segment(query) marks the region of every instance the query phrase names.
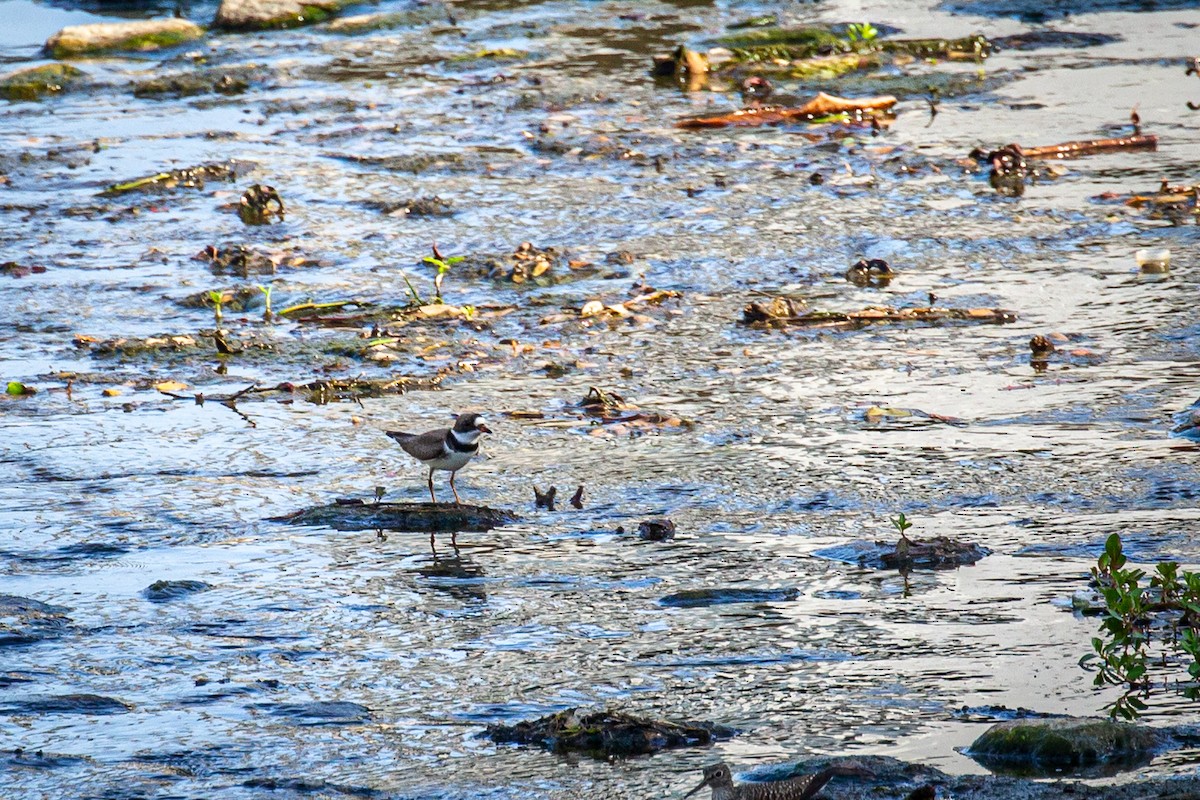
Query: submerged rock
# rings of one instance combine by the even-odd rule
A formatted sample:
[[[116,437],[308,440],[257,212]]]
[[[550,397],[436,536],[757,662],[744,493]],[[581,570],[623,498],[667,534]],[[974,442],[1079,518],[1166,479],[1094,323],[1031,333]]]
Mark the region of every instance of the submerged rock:
[[[194,580],[158,580],[143,590],[143,597],[152,602],[164,602],[182,598],[192,594],[209,590],[213,587],[206,582]]]
[[[113,698],[92,694],[82,693],[45,696],[15,701],[7,704],[2,708],[9,713],[18,714],[42,714],[57,713],[99,715],[122,713],[132,710],[132,706],[122,701]]]
[[[1147,726],[1102,719],[1066,717],[1049,719],[1018,719],[995,724],[971,744],[967,754],[982,764],[1016,764],[1050,771],[1075,766],[1083,766],[1112,761],[1149,759],[1157,748],[1163,745],[1167,738],[1163,733]]]
[[[799,589],[788,587],[775,589],[730,588],[687,590],[665,596],[658,601],[662,605],[673,607],[695,607],[750,602],[782,602],[796,600],[799,596]]]
[[[177,18],[111,23],[100,23],[65,27],[45,42],[44,50],[50,56],[57,59],[117,52],[145,52],[173,46],[204,37],[204,29],[192,22]]]
[[[66,64],[48,64],[22,69],[0,76],[0,97],[13,102],[37,100],[67,90],[84,78],[86,73],[73,66]]]
[[[271,520],[296,525],[326,526],[338,530],[349,531],[379,529],[414,532],[484,532],[496,527],[517,522],[520,518],[510,511],[483,506],[427,503],[385,503],[371,504],[351,501],[306,509]]]
[[[641,717],[621,712],[605,711],[581,714],[575,709],[568,709],[536,720],[519,722],[513,725],[489,725],[484,735],[498,743],[534,744],[556,752],[582,752],[598,757],[637,755],[652,753],[665,749],[703,745],[734,736],[735,730],[710,722],[677,722]]]
[[[372,714],[369,708],[360,704],[346,701],[314,701],[299,703],[264,704],[257,707],[267,710],[274,715],[290,719],[301,725],[335,725],[364,723],[372,720]]]
[[[228,30],[258,30],[296,27],[322,22],[337,14],[340,10],[351,4],[353,0],[222,0],[214,21],[214,26]]]
[[[70,625],[70,620],[66,613],[68,608],[48,604],[32,599],[14,595],[0,594],[0,646],[23,644],[27,644],[62,635]]]

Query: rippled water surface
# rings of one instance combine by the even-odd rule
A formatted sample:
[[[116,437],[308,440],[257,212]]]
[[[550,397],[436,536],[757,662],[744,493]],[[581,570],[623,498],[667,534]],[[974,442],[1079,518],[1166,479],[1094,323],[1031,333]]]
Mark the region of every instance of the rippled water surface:
[[[0,641],[0,737],[7,798],[76,797],[655,797],[691,787],[701,765],[723,757],[743,769],[823,753],[888,754],[958,772],[983,771],[956,751],[984,729],[962,706],[1017,705],[1043,712],[1093,714],[1110,700],[1077,665],[1096,626],[1063,608],[1111,532],[1125,532],[1131,558],[1199,563],[1195,446],[1168,433],[1197,394],[1197,225],[1174,226],[1098,196],[1196,182],[1198,80],[1183,73],[1200,18],[1186,7],[1136,13],[1119,4],[1042,19],[1017,3],[941,7],[914,2],[460,2],[455,27],[438,20],[347,38],[320,28],[211,38],[165,55],[83,61],[92,87],[47,101],[0,106],[0,259],[46,270],[0,280],[1,376],[40,391],[0,403],[0,591],[53,606],[33,642]],[[716,36],[734,21],[770,11],[793,23],[871,20],[916,36],[1018,33],[1043,28],[1119,35],[1110,45],[1001,51],[986,62],[987,87],[943,100],[934,119],[923,96],[902,97],[894,125],[877,136],[852,128],[813,143],[802,127],[684,132],[672,126],[684,114],[737,107],[734,91],[683,92],[648,76],[651,55]],[[309,299],[405,303],[405,276],[426,291],[430,242],[448,253],[510,253],[521,241],[562,248],[602,269],[549,288],[514,287],[450,271],[446,300],[479,307],[479,321],[409,329],[408,349],[387,365],[356,356],[367,326],[263,325],[259,308],[225,314],[227,329],[273,342],[276,353],[107,356],[75,342],[210,330],[212,312],[178,302],[206,289],[270,281],[275,308]],[[268,518],[386,487],[388,500],[422,500],[425,477],[381,431],[439,426],[457,409],[485,411],[495,435],[457,483],[464,500],[518,510],[522,523],[430,548],[426,535],[287,527]],[[491,744],[478,736],[487,724],[601,707],[722,723],[741,732],[718,746],[609,763]],[[745,303],[782,289],[826,310],[926,303],[1014,309],[1015,324],[756,331],[738,324]],[[957,161],[977,145],[1038,144],[1125,134],[1133,106],[1160,147],[1066,162],[1066,173],[1005,199]],[[973,567],[903,576],[831,558],[856,540],[888,538],[897,511],[915,520],[914,534],[974,540],[993,552]],[[441,389],[315,405],[303,392],[200,405],[152,389],[168,378],[215,397],[254,384],[444,373]],[[57,26],[165,9],[0,0],[0,59],[23,67]],[[253,66],[261,76],[244,95],[138,100],[130,83],[197,63]],[[153,195],[97,196],[106,185],[169,169],[233,159],[250,163],[239,181]],[[213,273],[193,256],[208,244],[302,253],[307,263],[248,280]],[[691,426],[604,429],[574,406],[594,385]],[[637,279],[682,296],[629,321],[554,322],[561,308],[627,299]],[[288,206],[284,222],[247,228],[228,207],[253,182],[276,186]],[[900,274],[886,289],[856,288],[841,275],[859,257],[887,258]],[[779,590],[758,601],[694,606],[660,601],[683,590]],[[450,218],[382,214],[372,205],[438,195],[456,208]],[[1034,370],[1027,343],[1034,333],[1063,332],[1077,351]],[[1174,254],[1168,276],[1139,276],[1133,251],[1165,246]],[[679,528],[674,542],[640,541],[637,521],[665,513]],[[1151,708],[1151,723],[1194,719],[1196,709],[1168,695]],[[872,404],[956,417],[866,421]],[[1175,752],[1134,774],[1190,771],[1189,755]],[[451,59],[489,48],[526,50],[525,60]],[[532,487],[558,486],[559,511],[535,510]],[[146,591],[157,581],[202,581],[170,599]],[[433,164],[397,169],[398,157],[434,154]],[[215,6],[195,3],[184,13],[207,23]],[[637,255],[632,264],[604,262],[618,249]],[[562,501],[584,485],[582,511]]]

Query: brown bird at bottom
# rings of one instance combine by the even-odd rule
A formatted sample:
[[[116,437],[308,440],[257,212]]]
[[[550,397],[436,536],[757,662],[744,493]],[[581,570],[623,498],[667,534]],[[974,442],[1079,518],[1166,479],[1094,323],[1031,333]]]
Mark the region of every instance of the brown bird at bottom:
[[[704,780],[684,797],[689,797],[707,786],[711,787],[713,800],[808,800],[813,797],[836,775],[855,775],[868,776],[872,774],[863,768],[847,766],[829,767],[814,773],[780,781],[759,783],[734,784],[729,767],[723,762],[705,767],[703,771]]]

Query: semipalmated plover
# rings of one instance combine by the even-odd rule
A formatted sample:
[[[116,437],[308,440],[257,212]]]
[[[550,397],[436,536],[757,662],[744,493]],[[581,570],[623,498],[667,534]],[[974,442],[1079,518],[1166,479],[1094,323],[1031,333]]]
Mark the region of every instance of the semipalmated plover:
[[[463,413],[458,416],[453,427],[433,430],[418,434],[396,431],[386,431],[386,435],[398,442],[403,450],[430,469],[428,484],[432,502],[437,503],[433,487],[433,475],[436,470],[451,472],[450,484],[455,497],[455,502],[461,504],[454,483],[456,472],[466,466],[478,451],[478,440],[482,434],[491,432],[481,415],[474,413]]]

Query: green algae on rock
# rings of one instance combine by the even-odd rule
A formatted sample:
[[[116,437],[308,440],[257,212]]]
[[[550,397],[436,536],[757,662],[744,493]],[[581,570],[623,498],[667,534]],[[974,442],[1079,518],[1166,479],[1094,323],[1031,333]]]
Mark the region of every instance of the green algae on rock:
[[[87,74],[72,65],[55,63],[25,68],[0,76],[0,97],[13,102],[38,100],[47,96],[60,93],[79,83]]]
[[[186,97],[208,94],[235,95],[246,92],[251,85],[262,81],[267,73],[266,69],[250,66],[236,66],[204,69],[187,72],[173,73],[135,82],[132,86],[134,97],[163,99]]]
[[[101,23],[65,27],[46,41],[44,49],[49,56],[58,59],[121,52],[145,52],[158,50],[202,38],[206,32],[199,25],[184,19],[170,18],[166,19],[113,23]]]
[[[222,0],[214,21],[214,27],[226,30],[249,31],[298,27],[323,22],[338,14],[342,9],[351,4],[352,0]]]
[[[1102,719],[1068,717],[1044,719],[1022,719],[1000,722],[992,726],[973,742],[967,753],[981,763],[1014,763],[1051,770],[1069,766],[1080,766],[1110,761],[1148,757],[1165,742],[1165,734],[1147,726]]]

